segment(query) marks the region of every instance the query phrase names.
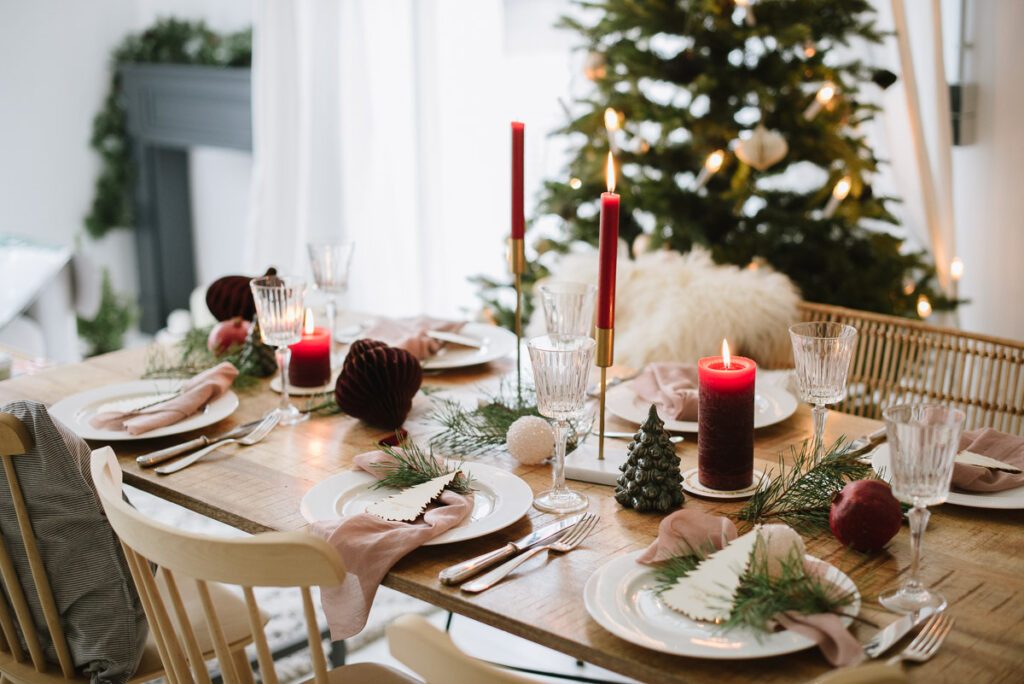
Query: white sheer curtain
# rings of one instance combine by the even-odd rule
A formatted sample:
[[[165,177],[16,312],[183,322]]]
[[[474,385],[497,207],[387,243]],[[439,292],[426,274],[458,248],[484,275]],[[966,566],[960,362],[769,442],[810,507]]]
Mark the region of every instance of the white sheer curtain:
[[[547,29],[568,3],[563,0],[504,2],[500,0],[256,0],[254,32],[254,183],[247,265],[254,272],[269,265],[306,274],[305,241],[318,237],[343,236],[357,242],[348,307],[389,314],[430,313],[440,315],[472,314],[477,303],[467,277],[477,273],[500,274],[506,270],[501,240],[508,230],[509,120],[527,120],[527,195],[562,165],[561,142],[546,135],[564,120],[557,100],[580,72],[569,58],[573,37]]]

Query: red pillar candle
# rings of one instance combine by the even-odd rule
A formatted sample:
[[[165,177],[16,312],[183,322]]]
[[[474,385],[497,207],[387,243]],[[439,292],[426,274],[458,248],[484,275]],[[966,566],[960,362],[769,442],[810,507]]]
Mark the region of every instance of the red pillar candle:
[[[520,122],[512,122],[512,186],[511,239],[516,240],[523,239],[525,230],[524,199],[524,124]]]
[[[754,396],[756,365],[752,359],[730,356],[727,344],[723,339],[723,355],[703,358],[698,361],[699,395],[698,420],[698,477],[700,484],[711,489],[731,491],[747,488],[753,483]]]
[[[615,185],[615,170],[612,154],[608,153],[607,180],[608,191],[601,195],[599,251],[599,268],[597,322],[597,329],[614,329],[615,292],[620,199],[619,195],[614,193]]]
[[[315,327],[311,311],[307,310],[303,335],[300,341],[290,346],[291,354],[288,377],[288,382],[295,387],[321,387],[331,380],[330,346],[330,332],[325,328]]]

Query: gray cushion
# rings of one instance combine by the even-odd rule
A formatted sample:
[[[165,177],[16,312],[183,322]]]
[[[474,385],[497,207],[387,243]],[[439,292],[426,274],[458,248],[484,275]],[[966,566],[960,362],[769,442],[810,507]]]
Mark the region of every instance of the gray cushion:
[[[42,403],[18,400],[0,408],[20,419],[34,436],[34,446],[29,454],[13,458],[17,473],[75,666],[94,682],[123,683],[133,675],[143,654],[148,628],[142,606],[119,543],[102,510],[89,472],[90,449],[86,443],[50,417]],[[40,641],[45,644],[48,660],[57,661],[32,579],[5,475],[0,471],[0,527],[34,617]]]

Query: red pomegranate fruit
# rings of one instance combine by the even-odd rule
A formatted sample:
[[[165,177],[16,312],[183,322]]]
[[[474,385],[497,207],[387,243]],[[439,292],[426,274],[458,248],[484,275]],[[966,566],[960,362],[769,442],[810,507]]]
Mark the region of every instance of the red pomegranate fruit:
[[[239,316],[220,322],[213,327],[208,337],[207,344],[209,351],[219,356],[245,343],[251,324]]]
[[[831,506],[829,520],[831,531],[840,542],[859,551],[877,551],[884,547],[897,533],[902,525],[903,515],[899,501],[894,497],[888,484],[880,480],[869,479],[850,482],[834,497]]]

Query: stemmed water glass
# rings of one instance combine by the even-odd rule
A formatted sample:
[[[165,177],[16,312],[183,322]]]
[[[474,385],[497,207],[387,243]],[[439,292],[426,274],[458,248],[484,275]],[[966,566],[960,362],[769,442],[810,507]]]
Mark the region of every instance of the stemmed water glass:
[[[351,264],[355,243],[350,241],[324,241],[307,243],[307,249],[316,289],[327,294],[327,314],[332,364],[336,359],[335,334],[336,329],[337,307],[336,297],[347,292]]]
[[[567,487],[565,481],[565,455],[570,421],[584,406],[589,375],[592,366],[596,342],[588,336],[544,336],[530,339],[527,344],[532,364],[539,412],[553,421],[556,448],[551,489],[542,492],[535,497],[534,506],[540,510],[556,513],[569,513],[581,510],[588,506],[587,497]]]
[[[812,404],[814,437],[813,450],[815,460],[819,460],[824,452],[824,431],[828,410],[825,405],[837,403],[845,397],[847,386],[847,377],[858,330],[851,326],[832,322],[806,322],[793,325],[789,328],[793,349],[798,389],[802,400]]]
[[[263,342],[275,348],[277,361],[281,374],[281,401],[277,412],[281,415],[280,425],[291,425],[307,419],[308,415],[301,412],[290,403],[288,383],[289,365],[291,353],[289,346],[300,341],[304,322],[304,305],[305,283],[301,279],[285,276],[270,275],[251,280],[250,286],[254,296],[257,317]]]
[[[910,572],[900,587],[879,597],[880,603],[891,611],[908,613],[927,608],[938,610],[946,606],[946,600],[943,596],[926,588],[918,577],[919,562],[923,535],[930,515],[927,506],[943,503],[948,497],[953,467],[965,418],[964,411],[939,405],[917,404],[905,404],[887,408],[883,412],[891,458],[891,482],[893,493],[899,500],[913,506],[908,513],[911,532],[912,560]]]
[[[589,336],[592,332],[595,307],[596,286],[583,283],[561,281],[546,283],[539,286],[538,290],[543,308],[548,336]]]

